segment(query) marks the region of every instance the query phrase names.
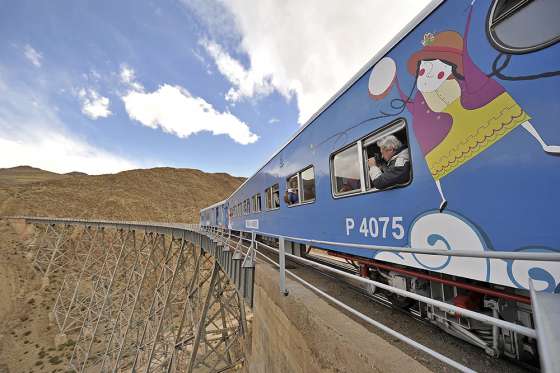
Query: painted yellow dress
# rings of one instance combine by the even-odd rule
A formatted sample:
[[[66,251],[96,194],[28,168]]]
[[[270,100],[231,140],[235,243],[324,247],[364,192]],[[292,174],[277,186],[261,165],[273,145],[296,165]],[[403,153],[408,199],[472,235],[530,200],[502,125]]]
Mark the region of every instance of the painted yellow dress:
[[[426,161],[434,179],[439,180],[495,143],[517,126],[529,120],[530,116],[521,108],[507,92],[504,92],[482,107],[470,110],[466,109],[462,106],[460,98],[456,99],[441,111],[448,114],[453,118],[453,123],[446,137],[425,156]]]

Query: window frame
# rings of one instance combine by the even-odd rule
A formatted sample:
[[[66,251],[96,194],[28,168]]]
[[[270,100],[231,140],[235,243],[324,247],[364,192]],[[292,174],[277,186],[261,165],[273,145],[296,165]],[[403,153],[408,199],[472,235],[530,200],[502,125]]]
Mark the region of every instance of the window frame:
[[[271,209],[272,207],[272,202],[271,187],[267,187],[269,188],[265,188],[264,195],[265,193],[265,211],[267,211]]]
[[[404,117],[400,117],[359,138],[355,141],[333,152],[329,156],[329,169],[331,181],[331,195],[334,199],[338,199],[358,195],[388,191],[394,189],[404,188],[410,185],[413,180],[412,154],[410,146],[410,140],[408,122]],[[406,138],[411,167],[410,168],[410,176],[409,180],[406,184],[396,185],[392,187],[384,189],[366,188],[366,177],[369,178],[366,161],[364,154],[366,147],[376,142],[380,138],[402,130],[405,129]],[[357,145],[359,153],[358,159],[361,164],[360,171],[360,178],[361,188],[356,190],[335,194],[336,182],[334,171],[334,155]],[[370,185],[370,181],[368,180],[367,184]],[[363,145],[367,140],[367,145]],[[391,127],[397,127],[396,129]]]
[[[331,193],[334,198],[338,198],[342,197],[356,194],[361,193],[364,183],[363,176],[363,172],[364,171],[360,170],[360,188],[345,192],[340,193],[336,193],[336,176],[334,172],[334,157],[338,154],[343,152],[355,146],[358,153],[358,159],[359,163],[363,164],[363,153],[360,139],[345,146],[330,154],[329,158],[330,162],[329,166],[331,177]]]
[[[279,183],[275,183],[270,187],[271,193],[271,210],[275,210],[280,209],[281,205],[280,192]],[[274,203],[274,197],[273,199],[274,191],[274,187],[276,187],[278,192],[278,205],[277,207],[273,207]]]
[[[489,8],[486,19],[485,28],[486,34],[488,39],[494,48],[503,53],[512,54],[524,54],[544,49],[557,43],[560,42],[560,34],[547,41],[530,47],[521,48],[511,47],[499,39],[494,30],[494,26],[504,21],[535,0],[525,0],[513,7],[495,20],[493,20],[496,8],[500,0],[492,0],[492,3]]]
[[[278,188],[278,194],[279,192],[279,183],[275,183],[265,189],[265,210],[262,211],[272,211],[280,209],[281,204],[280,201],[280,193],[279,196],[279,203],[278,207],[273,207],[273,201],[274,203],[273,196],[273,187],[277,186]]]
[[[251,197],[251,207],[252,213],[258,213],[262,211],[262,203],[261,198],[261,194],[260,192],[255,194]]]
[[[316,187],[314,166],[315,165],[311,164],[293,174],[286,178],[286,193],[289,185],[289,180],[296,176],[298,181],[298,203],[290,204],[286,203],[286,206],[290,208],[314,203],[317,198],[317,191]],[[305,171],[310,170],[308,169],[313,169],[313,182],[314,186],[315,194],[314,198],[307,201],[303,201],[303,197],[304,195],[303,190],[303,186],[301,174]]]

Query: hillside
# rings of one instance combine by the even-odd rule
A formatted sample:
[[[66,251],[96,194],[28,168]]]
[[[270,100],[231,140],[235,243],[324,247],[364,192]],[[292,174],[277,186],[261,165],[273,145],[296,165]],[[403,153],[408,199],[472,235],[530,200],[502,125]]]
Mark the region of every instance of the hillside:
[[[17,167],[9,169],[0,169],[0,216],[26,215],[109,219],[114,220],[161,221],[184,222],[188,223],[198,221],[198,212],[201,208],[224,199],[243,182],[245,178],[233,177],[224,173],[205,173],[199,170],[189,169],[158,168],[126,171],[121,173],[95,176],[78,173],[58,174],[29,167]]]
[[[224,173],[209,174],[198,170],[187,169],[158,168],[143,170],[134,170],[108,175],[92,176],[77,172],[59,174],[25,166],[8,169],[0,169],[0,216],[21,215],[91,218],[122,220],[138,220],[188,222],[197,222],[199,209],[223,199],[236,189],[244,180]],[[53,344],[57,330],[47,317],[52,306],[60,284],[55,281],[43,290],[40,276],[25,258],[26,248],[9,224],[0,224],[0,298],[6,300],[0,303],[0,372],[62,372],[67,371],[64,361],[69,358],[72,350],[71,345],[63,345],[58,348]]]
[[[7,168],[0,168],[0,187],[7,187],[17,185],[21,185],[36,182],[65,178],[71,176],[75,173],[65,174],[60,174],[43,170],[41,169],[28,166],[17,166],[19,167]]]

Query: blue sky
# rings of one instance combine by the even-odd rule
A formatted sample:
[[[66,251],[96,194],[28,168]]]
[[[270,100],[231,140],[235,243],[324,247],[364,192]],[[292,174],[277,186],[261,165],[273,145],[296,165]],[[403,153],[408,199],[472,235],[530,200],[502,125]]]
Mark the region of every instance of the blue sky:
[[[0,168],[26,164],[57,172],[83,171],[91,174],[110,173],[129,169],[161,166],[195,168],[210,172],[225,172],[240,176],[250,176],[325,102],[405,24],[426,5],[427,1],[371,1],[352,8],[342,2],[250,0],[214,1],[188,0],[130,1],[89,1],[71,0],[49,1],[0,1],[0,161]]]

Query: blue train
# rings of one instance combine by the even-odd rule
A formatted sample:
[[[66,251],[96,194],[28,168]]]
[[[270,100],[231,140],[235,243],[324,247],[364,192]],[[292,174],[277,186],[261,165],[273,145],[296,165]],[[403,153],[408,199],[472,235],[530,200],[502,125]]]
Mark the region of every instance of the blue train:
[[[225,200],[200,211],[200,225],[258,232],[265,239],[267,234],[348,243],[447,250],[560,252],[560,29],[560,0],[540,0],[436,1],[432,2],[289,140],[268,162]],[[360,274],[423,295],[532,327],[531,305],[528,296],[529,278],[537,290],[560,293],[560,263],[413,254],[324,245],[321,249],[359,265]],[[503,330],[499,330],[394,296],[391,301],[402,307],[416,306],[421,315],[455,335],[486,349],[491,354],[503,354],[518,360],[535,360],[536,341]]]

